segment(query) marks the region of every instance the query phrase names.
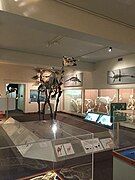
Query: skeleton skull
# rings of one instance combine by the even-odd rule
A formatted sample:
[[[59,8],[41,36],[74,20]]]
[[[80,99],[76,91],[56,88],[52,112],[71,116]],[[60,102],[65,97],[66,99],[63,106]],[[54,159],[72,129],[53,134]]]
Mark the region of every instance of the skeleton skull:
[[[49,71],[45,71],[41,76],[42,81],[45,82],[49,82],[49,78],[50,79],[52,73]]]

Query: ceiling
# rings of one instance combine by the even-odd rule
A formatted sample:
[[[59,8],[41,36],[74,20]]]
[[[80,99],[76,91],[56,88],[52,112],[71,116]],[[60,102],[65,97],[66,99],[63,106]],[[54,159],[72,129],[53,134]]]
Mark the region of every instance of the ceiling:
[[[42,24],[42,28],[39,28],[40,24],[37,25],[36,23],[40,23],[34,20],[12,14],[4,13],[1,10],[0,15],[0,50],[7,50],[12,51],[38,55],[46,56],[54,58],[62,58],[63,56],[67,56],[76,58],[83,62],[95,62],[122,56],[128,54],[133,53],[133,50],[127,49],[129,50],[122,49],[117,47],[110,45],[107,41],[103,43],[96,41],[91,41],[91,39],[85,38],[83,34],[75,35],[69,31],[68,33],[64,30],[58,30],[55,26],[51,27],[43,22]],[[133,26],[135,21],[133,21],[133,17],[129,18],[123,18],[127,15],[132,16],[134,12],[126,10],[126,14],[124,9],[128,5],[131,11],[134,5],[134,0],[112,0],[114,1],[108,0],[102,0],[102,4],[101,2],[100,5],[98,0],[89,1],[89,0],[82,1],[80,0],[68,0],[68,4],[71,3],[78,6],[103,15],[120,21]],[[0,53],[0,58],[8,58],[8,51],[7,51],[5,55]],[[108,47],[112,46],[112,52],[108,52]],[[115,12],[118,11],[118,7],[120,7],[119,14]],[[67,1],[63,0],[63,2],[67,2]],[[114,11],[114,9],[117,5],[117,7]],[[123,13],[121,12],[123,9]]]
[[[75,5],[73,6],[79,7],[90,12],[98,15],[104,17],[120,22],[126,24],[130,26],[135,27],[135,0],[61,0],[63,1],[59,0],[58,1],[64,2],[70,5]]]

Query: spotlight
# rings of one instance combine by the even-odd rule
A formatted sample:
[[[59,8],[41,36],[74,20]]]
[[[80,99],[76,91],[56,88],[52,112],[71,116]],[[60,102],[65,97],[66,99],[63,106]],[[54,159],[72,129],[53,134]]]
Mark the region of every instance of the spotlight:
[[[112,51],[112,47],[109,47],[108,51],[111,52]]]

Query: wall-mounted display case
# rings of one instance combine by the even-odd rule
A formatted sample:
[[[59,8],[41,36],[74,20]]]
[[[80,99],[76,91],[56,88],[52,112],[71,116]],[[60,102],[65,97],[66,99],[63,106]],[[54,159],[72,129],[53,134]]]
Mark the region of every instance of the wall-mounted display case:
[[[67,90],[64,90],[64,96],[63,100],[64,106],[64,111],[74,113],[82,113],[82,102],[83,104],[82,95],[82,90],[80,89],[71,89],[73,90],[69,89],[65,89]]]
[[[114,102],[118,102],[118,90],[116,89],[99,89],[99,96],[96,101],[97,107],[97,111],[103,113],[109,114],[110,112],[110,104]]]
[[[64,111],[77,114],[90,112],[108,114],[109,116],[110,112],[111,108],[110,108],[111,103],[126,103],[127,105],[127,109],[135,110],[135,89],[131,88],[132,89],[81,89],[77,89],[73,88],[72,90],[70,89],[64,89],[63,102],[64,100]]]
[[[95,100],[97,99],[98,95],[98,89],[86,89],[85,92],[84,97],[85,95],[84,102],[84,108],[83,106],[84,113],[88,112],[89,111],[90,112],[91,110],[92,112],[95,106]]]
[[[127,104],[127,109],[135,110],[135,89],[119,89],[119,102],[123,102]]]
[[[110,104],[113,102],[117,102],[118,100],[118,90],[116,89],[88,89],[86,90],[85,91],[85,97],[84,108],[84,112],[90,112],[90,111],[98,113],[104,113],[109,114],[110,110]]]

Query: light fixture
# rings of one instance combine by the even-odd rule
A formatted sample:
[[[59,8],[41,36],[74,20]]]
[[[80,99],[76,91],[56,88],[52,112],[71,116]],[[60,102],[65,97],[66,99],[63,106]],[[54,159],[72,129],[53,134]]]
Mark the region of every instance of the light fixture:
[[[112,47],[109,47],[108,51],[111,52],[112,51]]]

